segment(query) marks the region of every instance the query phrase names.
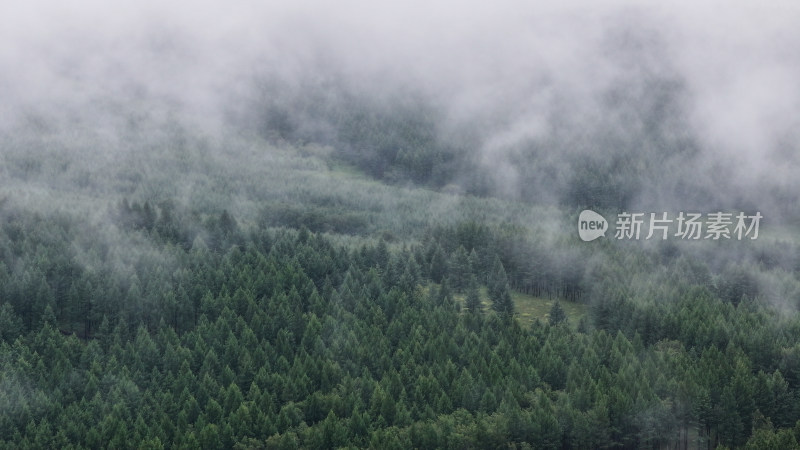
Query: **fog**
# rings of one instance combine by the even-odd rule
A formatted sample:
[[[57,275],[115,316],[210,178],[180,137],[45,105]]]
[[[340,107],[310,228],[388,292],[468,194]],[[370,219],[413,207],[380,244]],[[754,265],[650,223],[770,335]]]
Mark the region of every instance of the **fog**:
[[[632,0],[381,2],[289,0],[170,1],[0,0],[0,307],[1,368],[0,411],[0,428],[73,439],[79,430],[63,420],[76,406],[105,419],[87,435],[97,444],[126,425],[118,411],[145,411],[130,429],[140,438],[144,418],[161,422],[147,432],[204,439],[217,434],[210,397],[183,390],[176,428],[147,399],[169,399],[168,379],[184,386],[186,361],[207,361],[197,375],[221,375],[225,420],[219,431],[265,428],[296,438],[314,427],[325,435],[363,435],[362,445],[378,446],[399,432],[425,435],[455,428],[459,437],[527,425],[573,433],[623,435],[641,427],[642,445],[657,437],[656,424],[677,427],[667,436],[719,440],[723,425],[763,433],[738,394],[743,391],[772,433],[768,410],[756,408],[752,397],[766,393],[779,429],[778,401],[793,404],[798,383],[797,311],[800,306],[800,251],[796,245],[800,209],[800,2],[673,1],[650,4]],[[579,212],[587,207],[613,222],[619,212],[738,212],[763,214],[759,240],[615,239],[613,231],[594,242],[582,242],[574,231]],[[479,280],[493,307],[499,303],[490,286],[508,284],[505,296],[533,333],[503,332],[499,319],[461,314],[445,288],[457,275]],[[563,301],[571,307],[580,334],[537,324],[548,315],[530,308]],[[76,333],[88,343],[82,357],[75,338],[58,354],[42,323],[52,316],[63,334]],[[751,365],[754,376],[775,373],[775,391],[740,375]],[[244,351],[216,363],[223,341]],[[725,399],[709,391],[737,392],[729,415]],[[26,335],[14,336],[16,313],[26,321]],[[712,370],[718,347],[731,366]],[[393,385],[399,402],[383,415]],[[146,328],[165,349],[162,363]],[[302,412],[330,408],[327,419]],[[584,393],[568,387],[577,380],[590,388]],[[421,363],[391,371],[399,360]],[[488,395],[474,396],[479,381]],[[782,422],[796,412],[787,405]]]
[[[288,111],[308,136],[337,135],[325,114],[309,114],[304,92],[310,88],[323,91],[323,108],[353,94],[387,106],[410,96],[432,106],[438,138],[463,151],[477,152],[476,163],[485,171],[497,195],[557,202],[576,177],[576,161],[634,160],[631,168],[646,175],[635,185],[637,194],[627,205],[657,211],[660,206],[720,208],[764,207],[778,212],[771,198],[794,199],[800,124],[800,28],[800,7],[793,2],[772,2],[769,7],[714,1],[700,3],[687,1],[644,7],[632,1],[567,2],[551,5],[538,2],[506,1],[491,4],[444,2],[434,5],[419,1],[390,4],[302,2],[141,2],[122,4],[97,1],[60,2],[7,2],[0,9],[0,125],[7,137],[1,152],[9,153],[8,136],[36,139],[80,136],[81,145],[65,147],[69,157],[118,160],[118,153],[136,152],[138,139],[150,139],[168,123],[222,139],[227,135],[247,133],[258,127],[264,98]],[[531,152],[542,173],[523,173],[518,160]],[[703,192],[694,200],[684,192]]]

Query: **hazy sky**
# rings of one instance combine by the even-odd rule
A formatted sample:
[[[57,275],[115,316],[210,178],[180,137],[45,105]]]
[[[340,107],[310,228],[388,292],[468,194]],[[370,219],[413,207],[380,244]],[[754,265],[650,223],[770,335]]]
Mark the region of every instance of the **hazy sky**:
[[[773,176],[790,178],[788,161],[797,162],[800,105],[800,5],[795,1],[776,1],[756,6],[749,2],[711,1],[660,2],[647,8],[634,1],[502,2],[383,2],[272,2],[239,0],[223,2],[170,2],[38,1],[2,3],[0,14],[0,118],[6,127],[35,115],[66,127],[78,120],[92,127],[115,121],[115,114],[133,106],[154,114],[174,115],[215,124],[220,113],[248,94],[254,78],[268,73],[290,84],[300,77],[334,71],[361,89],[378,93],[401,86],[419,90],[444,104],[452,121],[504,119],[484,144],[487,148],[512,145],[515,140],[534,138],[550,132],[553,108],[565,104],[574,123],[594,124],[603,121],[603,95],[613,86],[628,86],[634,91],[645,80],[661,77],[678,81],[685,89],[684,116],[711,158],[723,159],[754,177],[768,169]]]

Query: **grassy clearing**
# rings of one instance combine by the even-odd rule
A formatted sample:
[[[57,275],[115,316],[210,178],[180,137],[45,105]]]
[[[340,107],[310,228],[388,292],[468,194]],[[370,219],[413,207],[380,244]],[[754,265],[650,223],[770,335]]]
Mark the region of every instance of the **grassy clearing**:
[[[555,300],[538,297],[514,291],[512,291],[511,295],[514,302],[517,318],[523,326],[529,326],[536,320],[544,321],[548,320],[550,310]],[[573,327],[577,326],[580,319],[586,315],[588,309],[587,305],[579,303],[567,301],[562,299],[560,302],[567,316],[568,323]],[[486,288],[482,287],[480,292],[483,305],[486,311],[491,310],[491,302],[489,301]],[[457,294],[453,296],[455,300],[461,302],[462,306],[465,300],[465,295],[461,294]]]
[[[544,321],[548,320],[550,311],[556,299],[552,300],[512,291],[511,295],[515,305],[516,312],[521,323],[528,326],[538,319]],[[581,318],[587,314],[587,305],[579,303],[563,300],[559,300],[566,314],[568,322],[572,327],[576,327]]]

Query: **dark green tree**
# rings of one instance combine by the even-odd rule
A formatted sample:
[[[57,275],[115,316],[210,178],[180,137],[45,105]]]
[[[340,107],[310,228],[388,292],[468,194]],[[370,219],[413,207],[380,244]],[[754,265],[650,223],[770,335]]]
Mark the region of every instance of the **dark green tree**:
[[[12,341],[22,333],[22,321],[14,312],[13,308],[10,303],[3,303],[0,307],[0,340]]]
[[[492,309],[496,311],[501,317],[507,320],[510,320],[514,313],[514,304],[510,294],[508,284],[506,284],[495,292],[495,296],[492,300]]]
[[[508,289],[508,278],[504,267],[499,257],[495,256],[492,266],[487,285],[488,297],[494,302],[501,298],[503,296],[503,292]]]
[[[464,292],[469,282],[471,273],[469,257],[464,246],[459,246],[451,256],[450,259],[449,269],[451,286],[455,292],[459,293]]]
[[[483,308],[481,302],[479,288],[478,284],[477,279],[475,275],[471,275],[469,281],[466,291],[466,299],[465,304],[468,310],[474,313],[481,312]]]
[[[430,272],[430,279],[436,283],[441,283],[447,272],[447,259],[441,247],[437,244],[431,257],[429,274]]]
[[[553,304],[550,310],[548,320],[549,324],[552,326],[560,324],[566,322],[567,318],[565,311],[561,305],[560,301],[556,300]]]

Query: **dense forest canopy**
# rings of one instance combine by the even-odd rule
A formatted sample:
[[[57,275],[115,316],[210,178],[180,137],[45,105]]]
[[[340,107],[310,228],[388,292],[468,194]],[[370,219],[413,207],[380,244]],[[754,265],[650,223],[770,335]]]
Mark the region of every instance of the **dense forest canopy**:
[[[0,147],[0,448],[800,448],[800,249],[798,245],[798,106],[796,38],[797,6],[768,14],[742,6],[677,4],[646,11],[624,1],[529,6],[506,0],[490,11],[476,5],[440,7],[342,5],[341,9],[236,4],[227,9],[148,3],[116,11],[87,1],[41,14],[38,2],[0,11]],[[615,239],[612,232],[590,243],[577,238],[577,217],[587,207],[613,221],[622,212],[762,213],[759,239]],[[708,27],[692,17],[715,17]]]

